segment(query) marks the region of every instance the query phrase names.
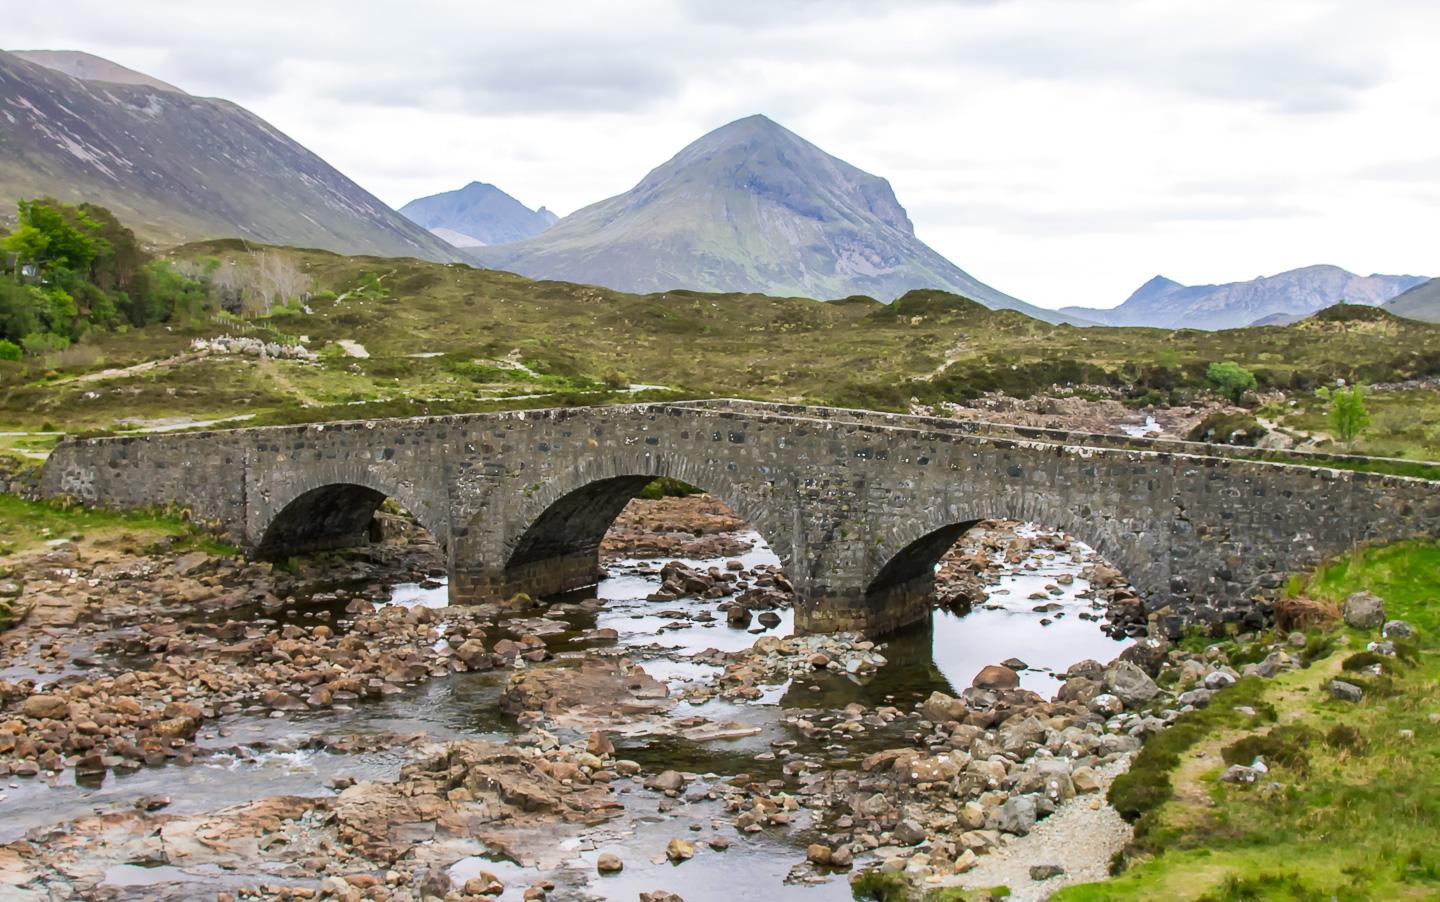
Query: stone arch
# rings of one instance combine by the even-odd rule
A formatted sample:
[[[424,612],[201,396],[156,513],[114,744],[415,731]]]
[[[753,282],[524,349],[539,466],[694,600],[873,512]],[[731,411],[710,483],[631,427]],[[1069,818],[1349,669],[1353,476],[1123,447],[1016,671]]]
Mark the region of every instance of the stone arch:
[[[684,457],[645,453],[633,455],[593,456],[524,492],[505,515],[485,554],[478,542],[465,555],[487,554],[485,561],[456,561],[453,568],[468,595],[483,597],[523,591],[533,595],[549,595],[593,585],[598,577],[600,543],[627,503],[656,477],[671,477],[703,489],[728,506],[758,532],[784,562],[788,561],[791,545],[788,522],[777,516],[770,499],[771,483],[764,481],[746,481],[720,462],[694,463]],[[495,528],[492,513],[480,512],[471,521],[465,534],[476,535]]]
[[[387,498],[394,498],[443,547],[448,546],[448,520],[436,514],[434,508],[417,486],[407,480],[391,481],[360,467],[340,467],[306,471],[299,479],[286,480],[285,493],[254,514],[252,542],[258,556],[269,557],[346,547],[364,543],[374,513]]]
[[[984,520],[1005,519],[1036,523],[1066,532],[1093,548],[1105,560],[1120,570],[1145,600],[1153,601],[1169,598],[1168,561],[1160,552],[1165,542],[1153,529],[1142,533],[1120,531],[1115,520],[1083,507],[1053,506],[1034,499],[996,499],[988,497],[928,509],[924,515],[903,522],[872,549],[863,600],[868,622],[879,626],[870,632],[884,632],[916,622],[926,617],[934,587],[934,568],[946,552],[968,531]]]

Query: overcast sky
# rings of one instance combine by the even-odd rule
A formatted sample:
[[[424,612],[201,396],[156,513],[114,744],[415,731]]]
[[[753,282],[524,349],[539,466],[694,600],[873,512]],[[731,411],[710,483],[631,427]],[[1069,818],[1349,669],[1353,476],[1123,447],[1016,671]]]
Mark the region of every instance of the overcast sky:
[[[734,118],[763,112],[836,156],[890,180],[922,239],[982,280],[1034,304],[1112,306],[1157,272],[1189,284],[1237,280],[1325,261],[1356,271],[1440,275],[1440,1],[1424,0],[642,0],[636,2],[261,0],[247,2],[54,0],[7,9],[3,44],[12,49],[82,49],[141,70],[195,93],[232,99],[272,122],[392,205],[478,180],[492,182],[534,208],[544,203],[561,215],[627,189],[689,141]]]

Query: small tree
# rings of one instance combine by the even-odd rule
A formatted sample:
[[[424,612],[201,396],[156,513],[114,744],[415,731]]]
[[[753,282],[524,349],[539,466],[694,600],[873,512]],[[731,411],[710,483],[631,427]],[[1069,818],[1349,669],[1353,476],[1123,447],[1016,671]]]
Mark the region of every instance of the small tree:
[[[1234,403],[1238,404],[1246,391],[1256,388],[1257,382],[1254,374],[1237,363],[1228,361],[1211,363],[1206,369],[1206,379]]]
[[[1339,387],[1332,389],[1322,388],[1317,391],[1317,395],[1328,403],[1327,421],[1331,430],[1337,439],[1349,446],[1372,423],[1365,401],[1365,391],[1362,385],[1357,384],[1349,388]]]

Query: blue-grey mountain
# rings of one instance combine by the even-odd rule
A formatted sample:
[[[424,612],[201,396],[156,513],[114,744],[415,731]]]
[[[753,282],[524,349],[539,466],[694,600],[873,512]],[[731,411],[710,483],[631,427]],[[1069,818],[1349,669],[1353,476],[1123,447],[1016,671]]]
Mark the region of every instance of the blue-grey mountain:
[[[1158,275],[1143,285],[1122,304],[1112,309],[1073,307],[1062,308],[1062,312],[1106,325],[1212,329],[1236,328],[1259,323],[1271,324],[1291,322],[1340,302],[1379,305],[1425,280],[1424,276],[1382,275],[1359,276],[1335,266],[1316,265],[1247,281],[1213,285],[1187,286]]]
[[[494,185],[475,181],[460,189],[416,199],[399,208],[401,214],[458,247],[471,247],[515,242],[532,237],[546,230],[559,219],[556,215],[544,207],[532,210]]]
[[[1416,286],[1393,298],[1384,305],[1386,310],[1395,314],[1413,319],[1436,323],[1440,323],[1440,277]]]
[[[643,294],[678,289],[832,298],[863,294],[888,301],[916,288],[942,289],[965,295],[990,307],[1013,308],[1050,321],[1069,320],[1058,313],[1030,306],[979,281],[921,242],[888,182],[838,159],[759,114],[730,123],[700,138],[650,173],[629,191],[574,212],[538,236],[510,244],[467,250],[468,255],[487,265],[533,277],[594,284]]]

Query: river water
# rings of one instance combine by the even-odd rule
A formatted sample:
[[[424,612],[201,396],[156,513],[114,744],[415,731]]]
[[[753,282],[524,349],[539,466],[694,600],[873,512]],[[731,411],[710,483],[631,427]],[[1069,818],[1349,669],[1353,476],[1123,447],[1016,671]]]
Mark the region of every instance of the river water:
[[[822,717],[852,702],[908,709],[934,691],[957,695],[982,667],[1012,658],[1023,660],[1022,686],[1051,697],[1065,668],[1081,659],[1111,660],[1125,644],[1102,633],[1081,570],[1094,555],[1077,542],[1066,551],[1041,550],[998,573],[984,601],[967,612],[935,610],[930,622],[892,638],[880,649],[890,663],[865,679],[823,671],[778,685],[753,702],[718,699],[678,705],[668,717],[703,716],[712,722],[743,725],[750,736],[693,742],[665,729],[617,737],[618,754],[652,770],[669,768],[702,774],[698,787],[742,772],[777,778],[787,756],[803,755],[825,766],[851,766],[868,751],[909,744],[914,737],[879,730],[842,748],[805,742],[790,724],[801,713]],[[243,712],[206,725],[198,744],[211,751],[187,767],[146,768],[123,775],[111,772],[98,782],[76,783],[71,770],[58,777],[13,780],[0,800],[0,843],[85,814],[127,807],[146,795],[168,796],[167,814],[206,811],[271,795],[330,795],[333,779],[393,779],[411,754],[405,745],[342,754],[317,748],[314,736],[362,738],[381,734],[422,734],[430,740],[481,738],[502,741],[522,731],[497,705],[508,672],[452,674],[371,704],[279,716]],[[559,828],[541,839],[526,866],[496,859],[464,859],[450,871],[459,881],[484,869],[505,880],[509,899],[543,876],[558,882],[561,897],[633,900],[641,890],[670,889],[690,902],[725,901],[750,895],[823,900],[851,898],[843,874],[817,884],[783,882],[813,836],[802,814],[790,832],[738,833],[720,818],[719,802],[699,802],[666,812],[651,793],[625,793],[626,815],[596,828]],[[613,628],[631,656],[678,694],[717,675],[721,668],[690,659],[707,648],[730,652],[751,646],[759,634],[788,635],[794,626],[791,610],[778,611],[780,623],[769,629],[731,627],[706,600],[646,601],[660,586],[661,559],[611,561],[608,575],[590,595],[563,598],[542,614],[559,625],[547,641],[553,655],[596,647],[586,631]],[[154,884],[208,880],[205,874],[172,875],[173,868],[114,868],[106,882],[139,899]],[[447,588],[440,583],[395,585],[389,598],[396,604],[441,607],[448,603]],[[677,867],[663,860],[664,845],[675,835],[697,840],[697,857]],[[779,562],[757,534],[751,551],[739,557],[747,569]],[[593,863],[601,850],[616,853],[627,863],[622,874],[599,877]],[[733,843],[727,851],[711,851],[703,841],[717,833]],[[725,559],[681,560],[697,569],[725,566]],[[515,636],[534,628],[536,614],[528,611]]]

